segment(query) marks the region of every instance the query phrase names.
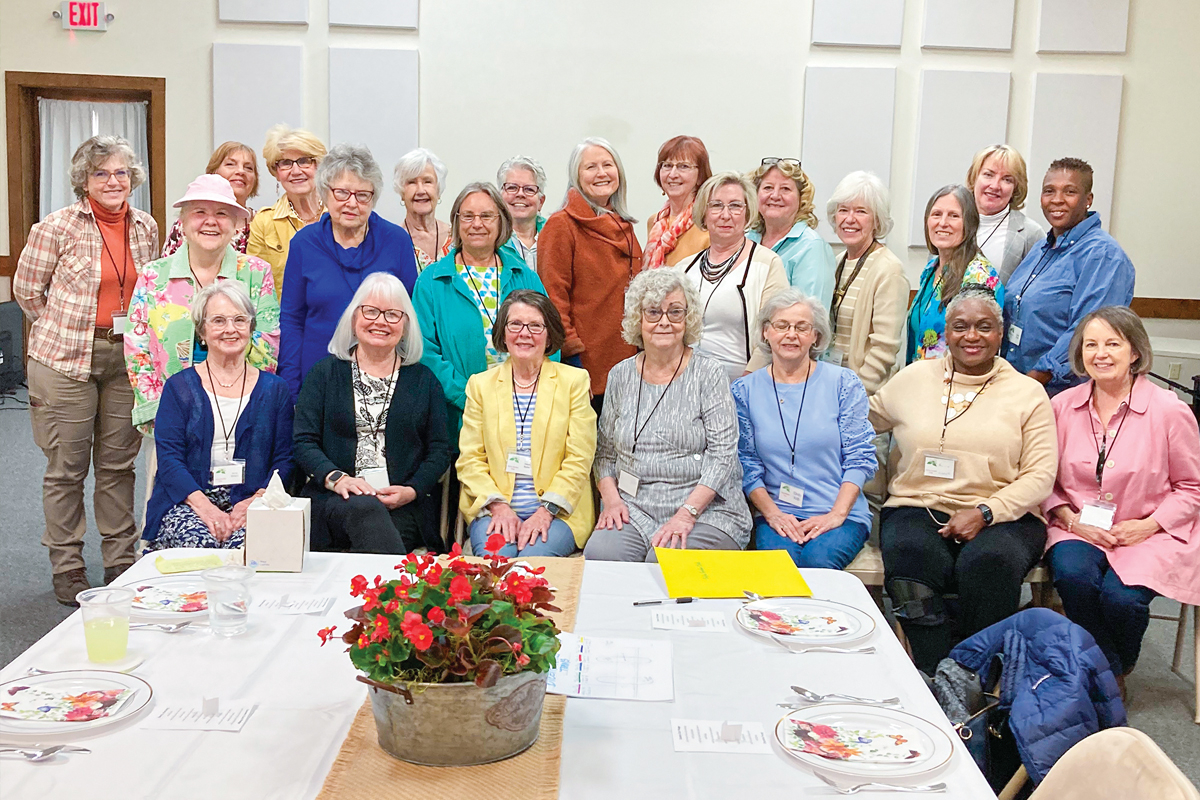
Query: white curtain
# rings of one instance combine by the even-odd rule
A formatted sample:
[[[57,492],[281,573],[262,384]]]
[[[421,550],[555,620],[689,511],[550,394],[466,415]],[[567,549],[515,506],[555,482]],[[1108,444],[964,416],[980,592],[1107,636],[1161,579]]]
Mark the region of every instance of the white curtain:
[[[39,122],[41,139],[40,190],[40,214],[41,218],[76,201],[70,182],[71,159],[77,147],[93,135],[116,135],[128,140],[146,170],[148,179],[131,193],[130,202],[134,207],[150,213],[150,204],[146,102],[100,102],[70,101],[39,98]]]

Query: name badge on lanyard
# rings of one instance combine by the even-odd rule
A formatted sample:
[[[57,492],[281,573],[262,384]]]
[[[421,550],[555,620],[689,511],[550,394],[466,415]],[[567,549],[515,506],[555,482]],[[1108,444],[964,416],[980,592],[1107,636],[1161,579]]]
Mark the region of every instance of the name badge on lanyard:
[[[1023,330],[1021,327],[1015,324],[1010,324],[1008,331],[1008,341],[1014,346],[1020,346]]]
[[[386,467],[377,467],[364,469],[360,477],[375,489],[379,490],[391,485]]]
[[[126,328],[127,316],[123,314],[113,314],[111,327],[114,336],[124,336]]]
[[[625,470],[620,470],[618,477],[618,486],[619,490],[633,497],[637,496],[640,480],[637,476],[630,472]]]
[[[211,472],[213,487],[219,487],[244,484],[245,464],[245,459],[234,459],[229,463],[213,464]]]
[[[952,480],[955,476],[957,457],[943,453],[930,451],[923,454],[924,464],[924,476],[941,479]]]
[[[531,455],[522,453],[515,451],[509,451],[507,455],[506,466],[506,472],[514,474],[532,476],[532,468]]]
[[[804,493],[803,489],[784,482],[780,482],[779,497],[780,501],[798,508],[803,506]]]
[[[1084,504],[1079,517],[1079,523],[1092,526],[1107,531],[1112,528],[1115,516],[1116,505],[1109,502],[1099,500]]]

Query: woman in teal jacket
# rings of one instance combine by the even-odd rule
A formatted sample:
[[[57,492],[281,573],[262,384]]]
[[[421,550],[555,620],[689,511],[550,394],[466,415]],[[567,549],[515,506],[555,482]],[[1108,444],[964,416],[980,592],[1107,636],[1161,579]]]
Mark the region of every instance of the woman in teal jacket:
[[[464,187],[451,208],[452,248],[448,254],[420,274],[414,290],[413,302],[424,341],[423,363],[436,374],[446,396],[449,433],[456,443],[466,398],[465,390],[468,378],[503,360],[504,355],[496,352],[490,340],[497,309],[512,290],[527,289],[546,294],[541,280],[523,260],[502,247],[512,234],[511,216],[497,189],[491,183],[477,182]]]

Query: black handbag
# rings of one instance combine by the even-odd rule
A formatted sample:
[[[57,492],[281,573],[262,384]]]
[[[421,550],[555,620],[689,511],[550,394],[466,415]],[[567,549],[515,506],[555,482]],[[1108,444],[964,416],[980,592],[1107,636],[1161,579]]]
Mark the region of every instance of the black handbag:
[[[999,794],[1022,764],[1009,723],[1009,709],[1001,706],[999,691],[1000,676],[1003,668],[1003,656],[997,653],[988,672],[991,678],[987,687],[980,686],[978,693],[971,697],[970,717],[954,725],[955,730],[993,790]],[[979,680],[977,673],[973,679]]]

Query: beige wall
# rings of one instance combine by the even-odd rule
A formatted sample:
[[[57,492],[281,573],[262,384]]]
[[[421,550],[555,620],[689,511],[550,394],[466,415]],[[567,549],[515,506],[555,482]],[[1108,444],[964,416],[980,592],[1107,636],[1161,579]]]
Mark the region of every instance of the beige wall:
[[[586,135],[603,135],[615,143],[628,168],[631,208],[642,220],[657,209],[662,197],[650,179],[658,144],[680,131],[701,136],[709,146],[715,168],[751,168],[762,155],[800,153],[804,65],[896,65],[898,74],[891,183],[897,231],[907,231],[921,68],[1011,70],[1009,142],[1028,150],[1034,71],[1123,73],[1125,81],[1113,214],[1105,223],[1126,248],[1138,269],[1137,295],[1200,299],[1200,265],[1186,238],[1193,222],[1191,203],[1172,200],[1200,182],[1200,50],[1200,4],[1192,0],[1133,0],[1127,54],[1114,56],[1036,54],[1037,0],[1018,0],[1012,53],[924,52],[919,46],[924,6],[923,0],[908,0],[902,50],[810,47],[810,0],[658,0],[608,0],[603,6],[554,0],[424,0],[419,33],[327,28],[325,0],[312,0],[309,26],[220,24],[214,0],[126,0],[108,6],[117,17],[108,33],[70,35],[49,15],[50,4],[0,0],[0,66],[5,70],[83,72],[159,76],[167,78],[168,196],[175,199],[206,162],[211,138],[211,45],[214,41],[304,44],[305,124],[321,136],[327,132],[327,46],[417,47],[421,50],[421,140],[450,165],[449,198],[468,180],[491,179],[500,160],[517,152],[541,159],[551,176],[548,211],[561,201],[566,160],[573,144]],[[7,200],[0,200],[0,254],[7,251]],[[927,256],[912,248],[906,258],[914,279]],[[846,122],[853,125],[854,86],[847,86]],[[258,203],[275,195],[273,181],[266,180]],[[1035,182],[1044,167],[1032,164]]]

